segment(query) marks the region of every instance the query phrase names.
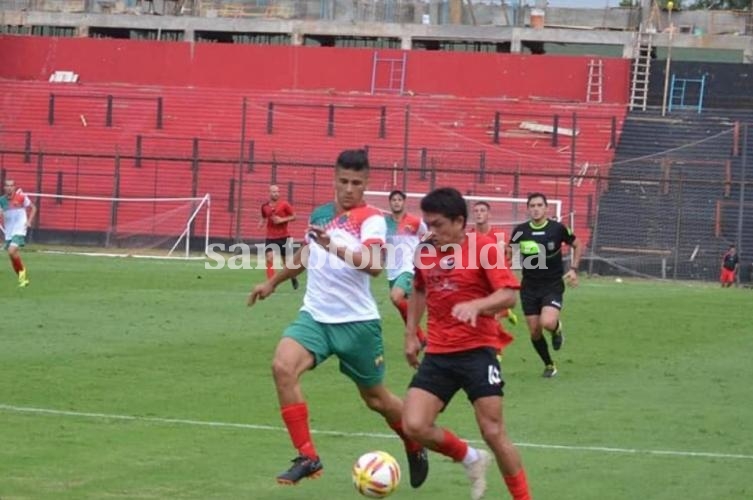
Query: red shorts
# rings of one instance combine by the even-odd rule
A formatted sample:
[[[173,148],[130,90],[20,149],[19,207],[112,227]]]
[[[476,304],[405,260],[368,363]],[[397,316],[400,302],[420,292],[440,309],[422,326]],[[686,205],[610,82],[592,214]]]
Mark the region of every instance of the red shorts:
[[[735,281],[735,271],[724,268],[723,267],[721,271],[721,275],[720,279],[721,283],[734,283]]]

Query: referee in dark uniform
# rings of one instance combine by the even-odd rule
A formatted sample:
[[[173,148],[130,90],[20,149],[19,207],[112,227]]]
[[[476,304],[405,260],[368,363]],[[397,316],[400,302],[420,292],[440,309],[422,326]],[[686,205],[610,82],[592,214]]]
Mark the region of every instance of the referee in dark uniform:
[[[545,365],[543,376],[549,379],[557,374],[557,368],[549,353],[547,341],[543,334],[544,329],[550,332],[552,339],[552,346],[555,351],[560,349],[565,341],[559,316],[563,305],[563,297],[565,289],[563,278],[572,286],[577,286],[577,270],[582,254],[582,250],[576,237],[568,227],[547,217],[548,201],[543,193],[533,193],[527,197],[527,207],[530,220],[517,226],[512,232],[507,251],[512,258],[513,251],[519,252],[522,269],[522,280],[520,292],[522,309],[525,315],[533,346]],[[569,270],[565,274],[562,257],[562,247],[563,243],[573,248]]]

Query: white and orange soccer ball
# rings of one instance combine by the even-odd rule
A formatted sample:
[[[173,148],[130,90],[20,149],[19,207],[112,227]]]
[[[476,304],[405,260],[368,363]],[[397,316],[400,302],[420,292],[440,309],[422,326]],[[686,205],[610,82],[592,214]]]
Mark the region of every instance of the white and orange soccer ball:
[[[381,451],[373,451],[364,454],[357,460],[353,467],[352,474],[353,483],[357,491],[365,497],[374,498],[382,498],[386,497],[395,491],[398,487],[400,481],[401,473],[399,464],[395,458],[388,453]]]

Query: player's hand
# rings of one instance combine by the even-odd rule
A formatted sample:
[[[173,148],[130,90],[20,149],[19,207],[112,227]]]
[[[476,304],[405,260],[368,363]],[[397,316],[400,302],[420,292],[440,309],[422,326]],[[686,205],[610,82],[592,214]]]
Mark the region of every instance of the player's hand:
[[[459,321],[469,324],[474,327],[476,326],[476,322],[480,312],[480,309],[478,305],[475,301],[468,301],[456,304],[453,308],[451,313],[453,317]]]
[[[571,269],[564,276],[564,278],[567,284],[572,287],[577,287],[578,285],[578,278],[575,270]]]
[[[415,369],[420,365],[419,356],[422,347],[415,332],[409,333],[411,332],[406,331],[405,342],[404,346],[406,359],[409,365]]]
[[[247,305],[250,307],[254,305],[258,300],[263,300],[270,296],[275,291],[275,287],[268,281],[261,284],[255,286],[249,294],[247,300]]]
[[[272,216],[271,219],[274,224],[280,224],[282,221],[282,217],[278,216],[274,215],[276,216]]]
[[[321,226],[310,225],[307,230],[310,239],[325,248],[327,248],[331,241],[330,237],[327,233],[325,228]]]

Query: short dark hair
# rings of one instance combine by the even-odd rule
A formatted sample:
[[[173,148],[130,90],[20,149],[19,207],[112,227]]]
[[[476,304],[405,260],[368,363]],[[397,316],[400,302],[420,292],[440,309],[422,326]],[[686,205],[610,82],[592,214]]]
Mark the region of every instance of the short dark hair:
[[[484,206],[489,210],[491,209],[490,205],[488,202],[484,201],[478,201],[473,204],[474,207],[479,206]]]
[[[546,197],[543,193],[537,192],[535,192],[528,195],[526,205],[528,206],[530,203],[532,199],[538,198],[542,198],[545,206],[548,206],[548,201]]]
[[[468,218],[468,210],[467,205],[462,195],[457,189],[449,187],[435,189],[422,198],[420,207],[423,212],[437,214],[441,215],[451,220],[455,220],[459,217],[463,216],[463,227],[466,223]]]
[[[399,190],[395,189],[397,190],[394,190],[389,193],[388,200],[391,200],[393,196],[398,195],[404,200],[408,197],[406,195],[403,191]]]
[[[336,167],[347,170],[360,171],[368,170],[369,168],[368,153],[363,149],[355,149],[353,150],[344,150],[339,155],[336,162]]]

